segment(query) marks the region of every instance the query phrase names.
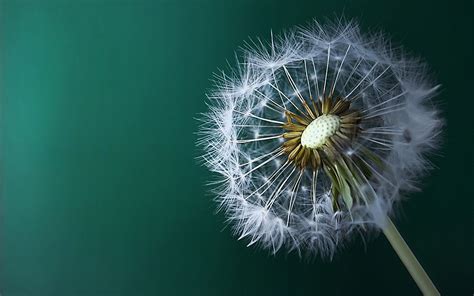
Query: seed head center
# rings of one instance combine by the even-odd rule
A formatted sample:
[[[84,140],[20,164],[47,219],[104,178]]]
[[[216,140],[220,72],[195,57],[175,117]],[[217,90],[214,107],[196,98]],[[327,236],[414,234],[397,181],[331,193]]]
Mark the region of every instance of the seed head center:
[[[301,138],[301,142],[302,146],[307,148],[314,149],[318,148],[325,144],[328,138],[332,136],[339,129],[340,125],[340,117],[336,115],[326,114],[327,115],[322,115],[313,120],[305,129],[302,134]]]

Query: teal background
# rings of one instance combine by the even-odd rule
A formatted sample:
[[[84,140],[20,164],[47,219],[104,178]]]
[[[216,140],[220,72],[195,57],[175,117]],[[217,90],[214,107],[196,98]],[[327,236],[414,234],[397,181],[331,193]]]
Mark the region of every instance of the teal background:
[[[234,239],[221,214],[215,215],[215,206],[204,185],[211,175],[194,160],[199,153],[195,147],[198,113],[205,111],[204,94],[211,86],[211,74],[233,59],[234,50],[250,36],[269,38],[270,28],[275,32],[316,18],[342,16],[359,19],[364,30],[383,29],[411,52],[424,57],[431,66],[433,77],[444,86],[439,102],[447,123],[443,138],[443,149],[431,158],[437,167],[423,183],[423,191],[413,194],[400,213],[397,225],[443,295],[472,295],[473,289],[473,134],[473,1],[227,1],[7,1],[0,3],[1,190],[0,221],[0,292],[2,296],[43,295],[347,295],[419,295],[416,286],[383,236],[372,239],[365,245],[358,240],[332,260],[301,260],[295,255],[280,254],[274,257]]]

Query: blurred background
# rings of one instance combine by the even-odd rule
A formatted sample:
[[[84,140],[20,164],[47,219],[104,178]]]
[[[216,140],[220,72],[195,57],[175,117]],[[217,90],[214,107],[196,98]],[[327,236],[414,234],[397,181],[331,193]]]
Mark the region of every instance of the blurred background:
[[[222,214],[215,214],[215,206],[205,184],[212,176],[194,159],[201,153],[195,147],[198,113],[205,111],[205,93],[211,86],[212,73],[234,59],[234,51],[250,37],[270,38],[271,33],[316,19],[341,17],[356,18],[366,32],[382,29],[411,53],[424,57],[431,67],[434,79],[443,85],[439,103],[447,122],[442,150],[431,158],[437,168],[422,184],[423,191],[411,195],[396,221],[399,229],[443,295],[472,295],[473,290],[473,127],[473,1],[223,1],[213,0],[191,1],[86,1],[22,1],[2,0],[0,6],[0,169],[0,292],[2,296],[45,295],[58,296],[91,295],[420,295],[417,287],[384,237],[379,235],[365,244],[358,239],[332,260],[302,260],[295,254],[272,256],[235,239]]]

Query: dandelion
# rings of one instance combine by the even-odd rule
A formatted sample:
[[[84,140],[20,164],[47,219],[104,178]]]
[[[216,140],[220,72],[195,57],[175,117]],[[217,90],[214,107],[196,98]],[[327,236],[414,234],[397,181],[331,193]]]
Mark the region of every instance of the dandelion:
[[[324,25],[314,22],[310,27],[297,29],[265,42],[259,39],[252,41],[245,47],[243,57],[228,75],[223,72],[215,75],[216,88],[209,96],[209,111],[203,114],[198,143],[205,152],[202,157],[206,166],[220,177],[214,184],[217,200],[240,239],[246,239],[249,245],[257,244],[275,253],[282,248],[331,258],[338,249],[356,235],[364,235],[374,230],[380,230],[385,234],[416,282],[425,294],[439,294],[436,289],[390,220],[394,205],[406,193],[415,189],[417,180],[430,167],[425,154],[436,148],[438,135],[442,122],[437,111],[429,101],[438,91],[426,77],[426,71],[420,61],[406,56],[400,49],[396,49],[380,34],[363,36],[355,23],[329,23]]]

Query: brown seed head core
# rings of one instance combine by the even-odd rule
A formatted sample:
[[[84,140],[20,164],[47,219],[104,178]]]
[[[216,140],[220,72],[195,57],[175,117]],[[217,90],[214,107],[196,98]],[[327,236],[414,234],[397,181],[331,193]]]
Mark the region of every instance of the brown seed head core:
[[[317,102],[311,99],[311,108],[307,102],[302,100],[306,112],[297,114],[286,110],[286,122],[281,127],[286,131],[281,135],[285,140],[281,147],[288,156],[288,160],[302,170],[309,169],[313,170],[313,175],[316,175],[321,167],[332,183],[331,189],[333,198],[333,207],[335,211],[341,209],[341,202],[338,196],[342,196],[344,206],[350,210],[354,202],[362,202],[357,191],[357,179],[370,177],[370,173],[356,171],[352,164],[358,160],[353,160],[345,153],[351,146],[352,141],[360,130],[360,117],[358,111],[350,108],[351,102],[342,98],[325,97]],[[302,140],[304,132],[307,131],[303,144]],[[324,131],[316,131],[317,128],[324,128]],[[317,136],[317,139],[307,139],[312,136]],[[364,150],[363,154],[374,155]],[[306,130],[310,126],[311,132]]]
[[[285,131],[283,134],[285,141],[282,146],[284,152],[288,154],[288,159],[302,169],[309,167],[314,170],[319,168],[329,159],[336,157],[341,153],[341,150],[350,146],[351,139],[357,134],[360,119],[356,110],[350,109],[350,102],[341,98],[331,98],[327,97],[317,102],[311,100],[311,107],[305,102],[305,109],[307,112],[303,114],[297,114],[290,111],[286,111],[286,123],[282,126]],[[324,134],[322,139],[317,139],[310,144],[311,139],[307,139],[302,144],[302,137],[308,126],[317,124],[318,119],[323,119],[332,125],[326,128],[332,129]],[[325,125],[318,124],[321,128]],[[306,133],[305,137],[311,136]]]

